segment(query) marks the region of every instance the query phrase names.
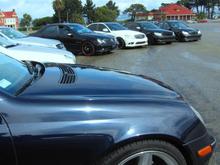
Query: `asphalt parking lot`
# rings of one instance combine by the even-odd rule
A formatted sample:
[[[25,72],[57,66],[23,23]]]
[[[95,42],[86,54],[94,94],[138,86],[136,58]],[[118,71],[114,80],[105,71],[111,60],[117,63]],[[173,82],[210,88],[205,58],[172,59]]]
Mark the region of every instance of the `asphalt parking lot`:
[[[170,85],[177,91],[184,95],[187,101],[193,105],[202,115],[211,134],[214,135],[217,140],[216,164],[220,164],[220,23],[210,23],[206,24],[193,24],[192,26],[201,29],[203,36],[201,41],[197,42],[179,43],[177,42],[170,45],[162,45],[150,46],[146,48],[142,48],[121,50],[115,50],[114,53],[107,55],[102,55],[90,57],[79,56],[77,57],[78,63],[114,68],[131,72],[133,73],[146,75],[162,81]]]

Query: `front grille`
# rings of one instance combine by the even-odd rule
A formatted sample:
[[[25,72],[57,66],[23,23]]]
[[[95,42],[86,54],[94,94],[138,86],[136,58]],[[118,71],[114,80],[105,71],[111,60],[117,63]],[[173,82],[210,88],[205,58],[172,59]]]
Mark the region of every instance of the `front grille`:
[[[139,35],[135,35],[136,40],[137,39],[141,39],[145,38],[145,35],[141,34],[137,34]]]
[[[147,42],[144,41],[142,42],[138,42],[135,44],[143,44]]]
[[[172,36],[174,34],[171,32],[163,32],[162,35],[165,36]]]
[[[194,31],[190,31],[189,34],[194,35],[198,35],[198,32]]]
[[[59,82],[61,84],[71,84],[75,82],[75,74],[73,70],[70,66],[63,65],[59,65],[59,69],[62,71],[62,75]]]

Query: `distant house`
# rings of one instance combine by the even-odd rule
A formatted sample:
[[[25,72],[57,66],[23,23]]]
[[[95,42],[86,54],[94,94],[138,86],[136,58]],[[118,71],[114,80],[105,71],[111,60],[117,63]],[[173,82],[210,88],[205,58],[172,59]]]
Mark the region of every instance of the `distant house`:
[[[157,10],[155,10],[155,9],[150,12],[144,13],[137,13],[136,16],[136,20],[158,20],[156,21],[165,20],[191,20],[195,18],[195,15],[192,10],[189,9],[183,6],[183,5],[171,3],[172,4],[165,4],[165,6],[161,7]]]
[[[189,9],[182,5],[178,4],[171,3],[159,8],[159,11],[164,14],[164,19],[169,20],[192,20],[195,16],[195,15],[192,10]]]
[[[9,27],[18,28],[19,24],[19,20],[17,15],[15,11],[16,10],[11,10],[13,11],[0,11],[0,26],[5,26]]]

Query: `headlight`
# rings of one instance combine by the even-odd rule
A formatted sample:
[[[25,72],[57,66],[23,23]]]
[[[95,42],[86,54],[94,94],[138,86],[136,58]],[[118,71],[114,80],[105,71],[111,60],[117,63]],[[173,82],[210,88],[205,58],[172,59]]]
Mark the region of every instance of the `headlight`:
[[[200,113],[196,110],[195,109],[194,107],[190,106],[193,111],[198,118],[199,118],[201,122],[205,125],[205,123]]]
[[[104,44],[105,42],[105,40],[101,39],[97,39],[97,42],[100,44]]]
[[[198,34],[201,34],[201,31],[199,29]]]
[[[154,35],[158,36],[162,36],[162,33],[154,32]]]
[[[182,31],[182,33],[184,36],[188,36],[190,34],[188,32],[184,31]]]

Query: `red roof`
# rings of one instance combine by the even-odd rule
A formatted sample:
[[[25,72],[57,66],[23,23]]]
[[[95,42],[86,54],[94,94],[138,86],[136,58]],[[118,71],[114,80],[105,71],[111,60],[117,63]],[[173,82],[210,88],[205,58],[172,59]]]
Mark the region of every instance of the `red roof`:
[[[191,10],[187,8],[182,5],[176,4],[169,4],[163,7],[159,7],[161,8],[159,10],[163,12],[167,15],[193,15],[193,14],[192,10]]]
[[[10,18],[17,17],[17,15],[15,11],[8,11],[6,12],[2,12],[5,18]]]

